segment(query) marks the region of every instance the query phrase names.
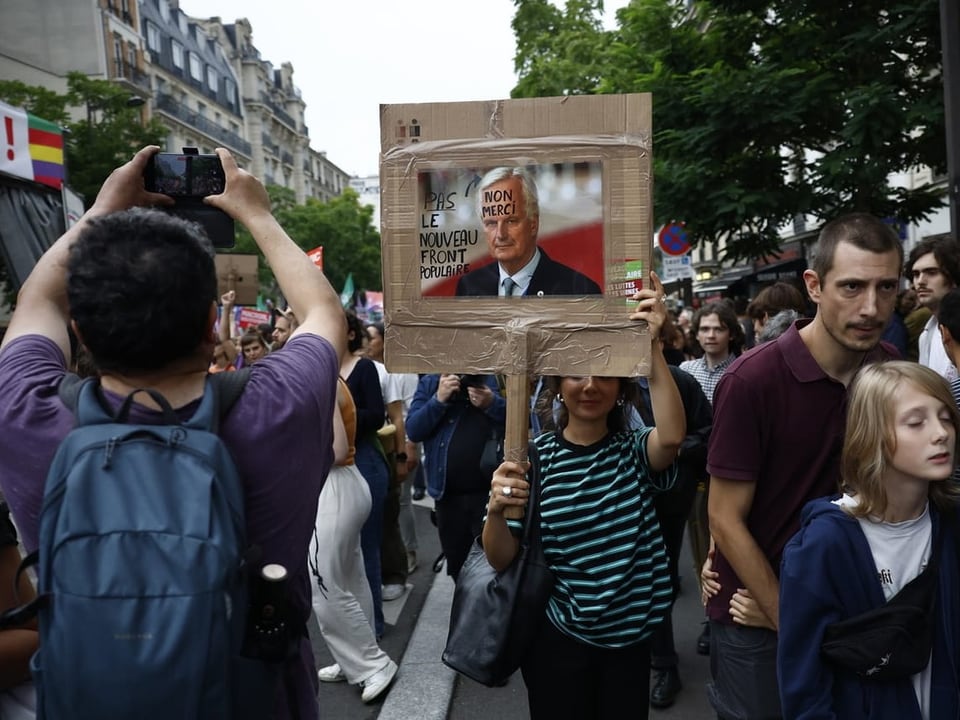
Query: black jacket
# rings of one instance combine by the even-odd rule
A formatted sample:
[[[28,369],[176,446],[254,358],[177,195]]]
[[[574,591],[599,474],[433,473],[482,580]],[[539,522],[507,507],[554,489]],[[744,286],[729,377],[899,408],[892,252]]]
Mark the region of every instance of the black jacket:
[[[602,291],[598,285],[587,276],[551,259],[541,247],[541,257],[524,296],[557,295],[601,295]],[[457,282],[456,296],[497,296],[499,291],[499,269],[497,261],[463,275]]]

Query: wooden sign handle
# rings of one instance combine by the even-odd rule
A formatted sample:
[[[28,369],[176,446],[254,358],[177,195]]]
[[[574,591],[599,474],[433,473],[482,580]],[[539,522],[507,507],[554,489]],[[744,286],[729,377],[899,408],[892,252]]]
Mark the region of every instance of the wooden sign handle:
[[[528,457],[529,418],[530,406],[530,384],[528,376],[524,375],[507,375],[505,380],[506,400],[506,430],[504,444],[504,459],[515,462],[526,462]],[[516,506],[510,506],[504,509],[504,517],[508,519],[521,519],[524,515],[524,507]]]

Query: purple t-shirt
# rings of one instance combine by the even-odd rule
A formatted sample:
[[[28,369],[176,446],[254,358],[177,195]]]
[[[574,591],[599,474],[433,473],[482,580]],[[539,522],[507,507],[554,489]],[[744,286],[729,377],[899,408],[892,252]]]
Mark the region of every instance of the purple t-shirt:
[[[248,541],[262,548],[262,562],[283,564],[291,574],[292,602],[306,621],[310,613],[310,584],[307,568],[307,551],[315,523],[317,502],[322,483],[332,462],[332,419],[339,365],[333,346],[318,336],[304,333],[289,341],[282,352],[272,353],[253,366],[248,384],[224,422],[220,433],[238,468],[245,488]],[[65,372],[62,352],[52,341],[38,334],[15,339],[0,354],[0,484],[27,550],[36,550],[41,503],[46,474],[58,445],[74,425],[74,417],[57,396],[57,387]],[[314,662],[309,640],[302,643],[303,672],[298,678],[301,718],[318,718]],[[159,422],[161,414],[134,403],[131,412],[131,422]],[[191,417],[199,404],[199,399],[176,410],[183,419]],[[123,398],[105,390],[107,400],[118,408]],[[278,690],[278,704],[286,709],[285,695]]]
[[[755,483],[755,492],[746,525],[778,576],[784,544],[799,530],[801,508],[810,500],[839,492],[840,457],[845,426],[847,390],[843,384],[827,376],[806,347],[798,331],[810,320],[799,320],[776,340],[763,344],[741,356],[729,367],[717,387],[714,403],[714,422],[709,444],[707,468],[710,475],[729,480]],[[714,564],[722,590],[708,602],[707,611],[709,618],[730,624],[729,602],[736,589],[744,586],[718,547]],[[896,358],[891,346],[880,345],[868,354],[863,364]]]

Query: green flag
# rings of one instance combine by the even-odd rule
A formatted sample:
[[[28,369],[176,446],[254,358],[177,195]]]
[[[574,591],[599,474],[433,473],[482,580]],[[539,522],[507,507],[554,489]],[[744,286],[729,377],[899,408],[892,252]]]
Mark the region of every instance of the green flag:
[[[340,294],[341,303],[344,307],[348,307],[354,294],[354,281],[353,281],[352,272],[349,273],[344,285],[342,292]]]

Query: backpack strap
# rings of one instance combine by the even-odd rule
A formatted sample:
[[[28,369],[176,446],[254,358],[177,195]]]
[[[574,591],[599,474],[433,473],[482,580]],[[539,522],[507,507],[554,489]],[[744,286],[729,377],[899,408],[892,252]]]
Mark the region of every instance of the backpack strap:
[[[251,369],[249,367],[233,372],[224,372],[208,375],[207,379],[216,401],[216,413],[211,423],[213,432],[217,432],[222,421],[229,413],[241,395],[250,377]],[[83,378],[73,373],[66,373],[58,385],[58,395],[65,406],[76,416],[80,401],[81,391],[85,383],[96,384],[96,393],[102,405],[99,382],[94,379]],[[153,391],[142,390],[149,393],[162,408],[167,424],[179,424],[175,414],[164,398],[158,399]],[[136,390],[127,397],[116,416],[117,422],[126,422],[133,395],[141,390]]]
[[[67,372],[61,380],[58,386],[58,395],[65,406],[74,414],[76,414],[80,391],[84,380],[78,374]]]
[[[221,420],[225,418],[241,395],[249,379],[252,368],[247,367],[231,372],[220,372],[208,376],[208,381],[213,387],[218,399],[219,416]]]

